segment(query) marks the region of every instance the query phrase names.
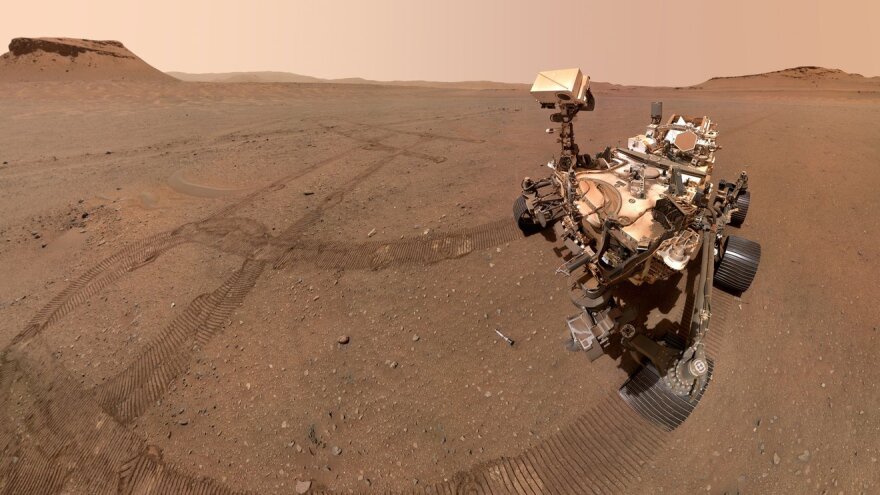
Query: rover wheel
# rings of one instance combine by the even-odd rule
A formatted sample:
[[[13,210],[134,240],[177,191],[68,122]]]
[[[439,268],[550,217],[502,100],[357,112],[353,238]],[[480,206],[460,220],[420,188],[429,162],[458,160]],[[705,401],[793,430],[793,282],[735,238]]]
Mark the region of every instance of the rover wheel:
[[[515,201],[513,205],[513,217],[521,231],[528,235],[539,231],[541,228],[540,224],[536,223],[528,210],[525,196],[519,196]]]
[[[748,212],[750,201],[750,194],[747,190],[739,194],[735,199],[734,204],[737,209],[731,216],[730,225],[737,227],[741,226],[744,222]]]
[[[714,284],[734,294],[740,294],[748,289],[755,277],[761,257],[761,246],[756,242],[736,236],[729,236],[723,241],[720,252],[720,260],[716,265],[714,275]]]

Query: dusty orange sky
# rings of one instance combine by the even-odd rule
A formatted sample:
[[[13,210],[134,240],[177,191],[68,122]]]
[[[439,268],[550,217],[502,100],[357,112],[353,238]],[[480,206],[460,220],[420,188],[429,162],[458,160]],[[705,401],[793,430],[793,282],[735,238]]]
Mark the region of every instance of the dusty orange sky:
[[[0,44],[19,36],[59,36],[119,40],[155,67],[165,71],[208,72],[276,70],[329,78],[358,76],[377,80],[487,80],[530,83],[536,71],[578,65],[595,80],[647,85],[690,85],[717,75],[742,75],[804,65],[817,65],[870,75],[880,75],[880,26],[880,2],[868,0],[660,1],[625,0],[605,3],[581,1],[463,0],[325,0],[213,0],[128,2],[116,0],[72,1],[44,0],[36,4],[28,2],[7,3],[0,18]]]

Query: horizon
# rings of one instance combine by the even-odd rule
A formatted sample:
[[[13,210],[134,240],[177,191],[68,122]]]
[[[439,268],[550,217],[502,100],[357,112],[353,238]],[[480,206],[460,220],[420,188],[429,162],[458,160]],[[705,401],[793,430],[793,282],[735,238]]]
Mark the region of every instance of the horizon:
[[[360,79],[367,82],[386,83],[420,82],[441,83],[490,83],[515,85],[519,84],[529,86],[533,82],[514,82],[470,79],[466,80],[442,81],[419,79],[413,79],[403,80],[399,79],[391,80],[367,79],[359,76],[351,76],[331,79],[319,78],[308,74],[271,70],[256,70],[250,71],[208,72],[162,71],[169,75],[179,74],[191,76],[208,76],[270,74],[283,74],[316,79],[330,82],[344,80],[355,80]],[[729,79],[759,76],[802,69],[840,70],[844,73],[853,76],[859,76],[867,78],[875,78],[880,76],[868,76],[863,74],[844,71],[834,67],[808,66],[794,66],[758,73],[741,74],[725,76],[713,76],[705,80],[679,87],[695,86],[716,79]],[[591,83],[598,83],[625,86],[642,87],[643,85],[622,84],[612,81],[599,81],[591,79]],[[656,85],[647,87],[673,87]]]
[[[474,5],[458,0],[441,4],[412,4],[398,0],[383,0],[375,3],[343,2],[315,4],[299,1],[264,0],[257,9],[236,1],[211,2],[200,0],[179,6],[168,0],[159,0],[144,8],[121,6],[107,0],[99,0],[86,9],[53,0],[42,16],[31,16],[16,6],[0,25],[0,36],[10,40],[17,37],[58,37],[118,40],[149,64],[166,73],[284,72],[325,79],[360,78],[377,81],[421,81],[444,82],[478,81],[529,84],[536,72],[555,67],[580,67],[595,80],[624,85],[653,86],[690,86],[714,78],[758,74],[802,66],[817,66],[872,77],[880,75],[880,59],[860,56],[860,48],[880,45],[880,35],[870,26],[880,7],[852,2],[852,8],[816,2],[806,4],[788,0],[771,6],[751,0],[733,5],[714,4],[694,6],[679,2],[648,12],[636,5],[621,6],[597,5],[588,10],[574,1],[561,1],[546,19],[528,3],[492,1]],[[582,15],[586,22],[568,29],[557,22],[560,13]],[[708,31],[715,37],[696,43]],[[673,26],[680,27],[683,35],[671,34]]]

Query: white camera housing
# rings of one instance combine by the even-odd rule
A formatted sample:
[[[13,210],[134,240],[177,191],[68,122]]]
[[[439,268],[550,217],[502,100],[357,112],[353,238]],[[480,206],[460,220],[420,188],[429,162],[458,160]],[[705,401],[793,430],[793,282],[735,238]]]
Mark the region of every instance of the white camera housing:
[[[590,78],[582,73],[580,69],[573,68],[539,72],[531,89],[531,93],[543,107],[552,107],[556,105],[569,105],[588,106]]]

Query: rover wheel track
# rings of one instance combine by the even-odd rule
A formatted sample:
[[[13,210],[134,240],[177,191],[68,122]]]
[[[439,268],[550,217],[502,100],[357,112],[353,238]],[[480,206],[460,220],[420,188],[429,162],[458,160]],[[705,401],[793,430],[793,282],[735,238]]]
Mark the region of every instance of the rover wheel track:
[[[163,461],[161,453],[125,426],[164,393],[171,381],[188,367],[190,356],[217,334],[252,288],[270,260],[249,259],[215,291],[198,297],[120,374],[89,392],[61,365],[39,336],[39,332],[127,273],[156,259],[160,254],[181,243],[193,240],[180,229],[148,238],[104,260],[68,286],[45,306],[7,349],[0,353],[0,447],[6,459],[0,461],[0,493],[58,493],[73,486],[87,493],[173,493],[230,494],[235,492],[213,480],[195,477]],[[642,466],[667,442],[668,434],[632,411],[614,395],[608,395],[566,428],[521,454],[484,463],[445,482],[410,490],[419,494],[510,493],[537,495],[546,493],[599,494],[624,492],[639,479]],[[376,269],[399,264],[430,264],[521,238],[521,232],[507,219],[470,229],[402,241],[368,243],[333,252],[330,244],[303,242],[298,236],[320,218],[323,210],[341,202],[345,188],[327,197],[324,205],[295,224],[276,241],[288,247],[274,261],[277,268],[293,261],[313,262],[320,266]],[[208,244],[236,229],[252,235],[250,223],[225,226],[208,225]],[[243,203],[257,197],[264,188],[217,212],[211,219],[230,217]],[[8,396],[13,389],[23,397],[13,409]],[[238,254],[260,243],[231,247]],[[718,339],[718,327],[706,337],[711,350],[713,335]],[[379,163],[367,167],[367,176],[383,165]],[[414,133],[427,139],[442,139],[446,137]],[[354,148],[327,160],[335,160],[360,148]],[[13,415],[20,419],[16,425],[5,420]],[[406,152],[401,150],[382,160],[386,161]],[[284,180],[266,186],[279,187]]]
[[[193,354],[207,344],[227,322],[232,313],[254,286],[266,263],[247,259],[242,267],[213,292],[201,295],[194,299],[184,311],[172,321],[168,327],[124,370],[105,383],[95,388],[96,399],[109,413],[121,423],[126,424],[137,418],[152,404],[163,395],[173,380],[186,370]]]
[[[523,236],[512,222],[505,220],[499,220],[476,227],[424,237],[388,242],[372,242],[353,245],[343,245],[339,243],[311,242],[299,242],[286,251],[275,267],[281,269],[294,262],[313,264],[323,269],[356,269],[377,270],[402,265],[430,265],[441,261],[459,258],[474,252],[517,240]]]
[[[155,235],[142,240],[105,259],[83,274],[50,300],[27,324],[25,330],[15,337],[13,343],[35,336],[44,329],[57,321],[94,295],[118,280],[125,274],[153,261],[162,253],[186,240],[173,232]]]

